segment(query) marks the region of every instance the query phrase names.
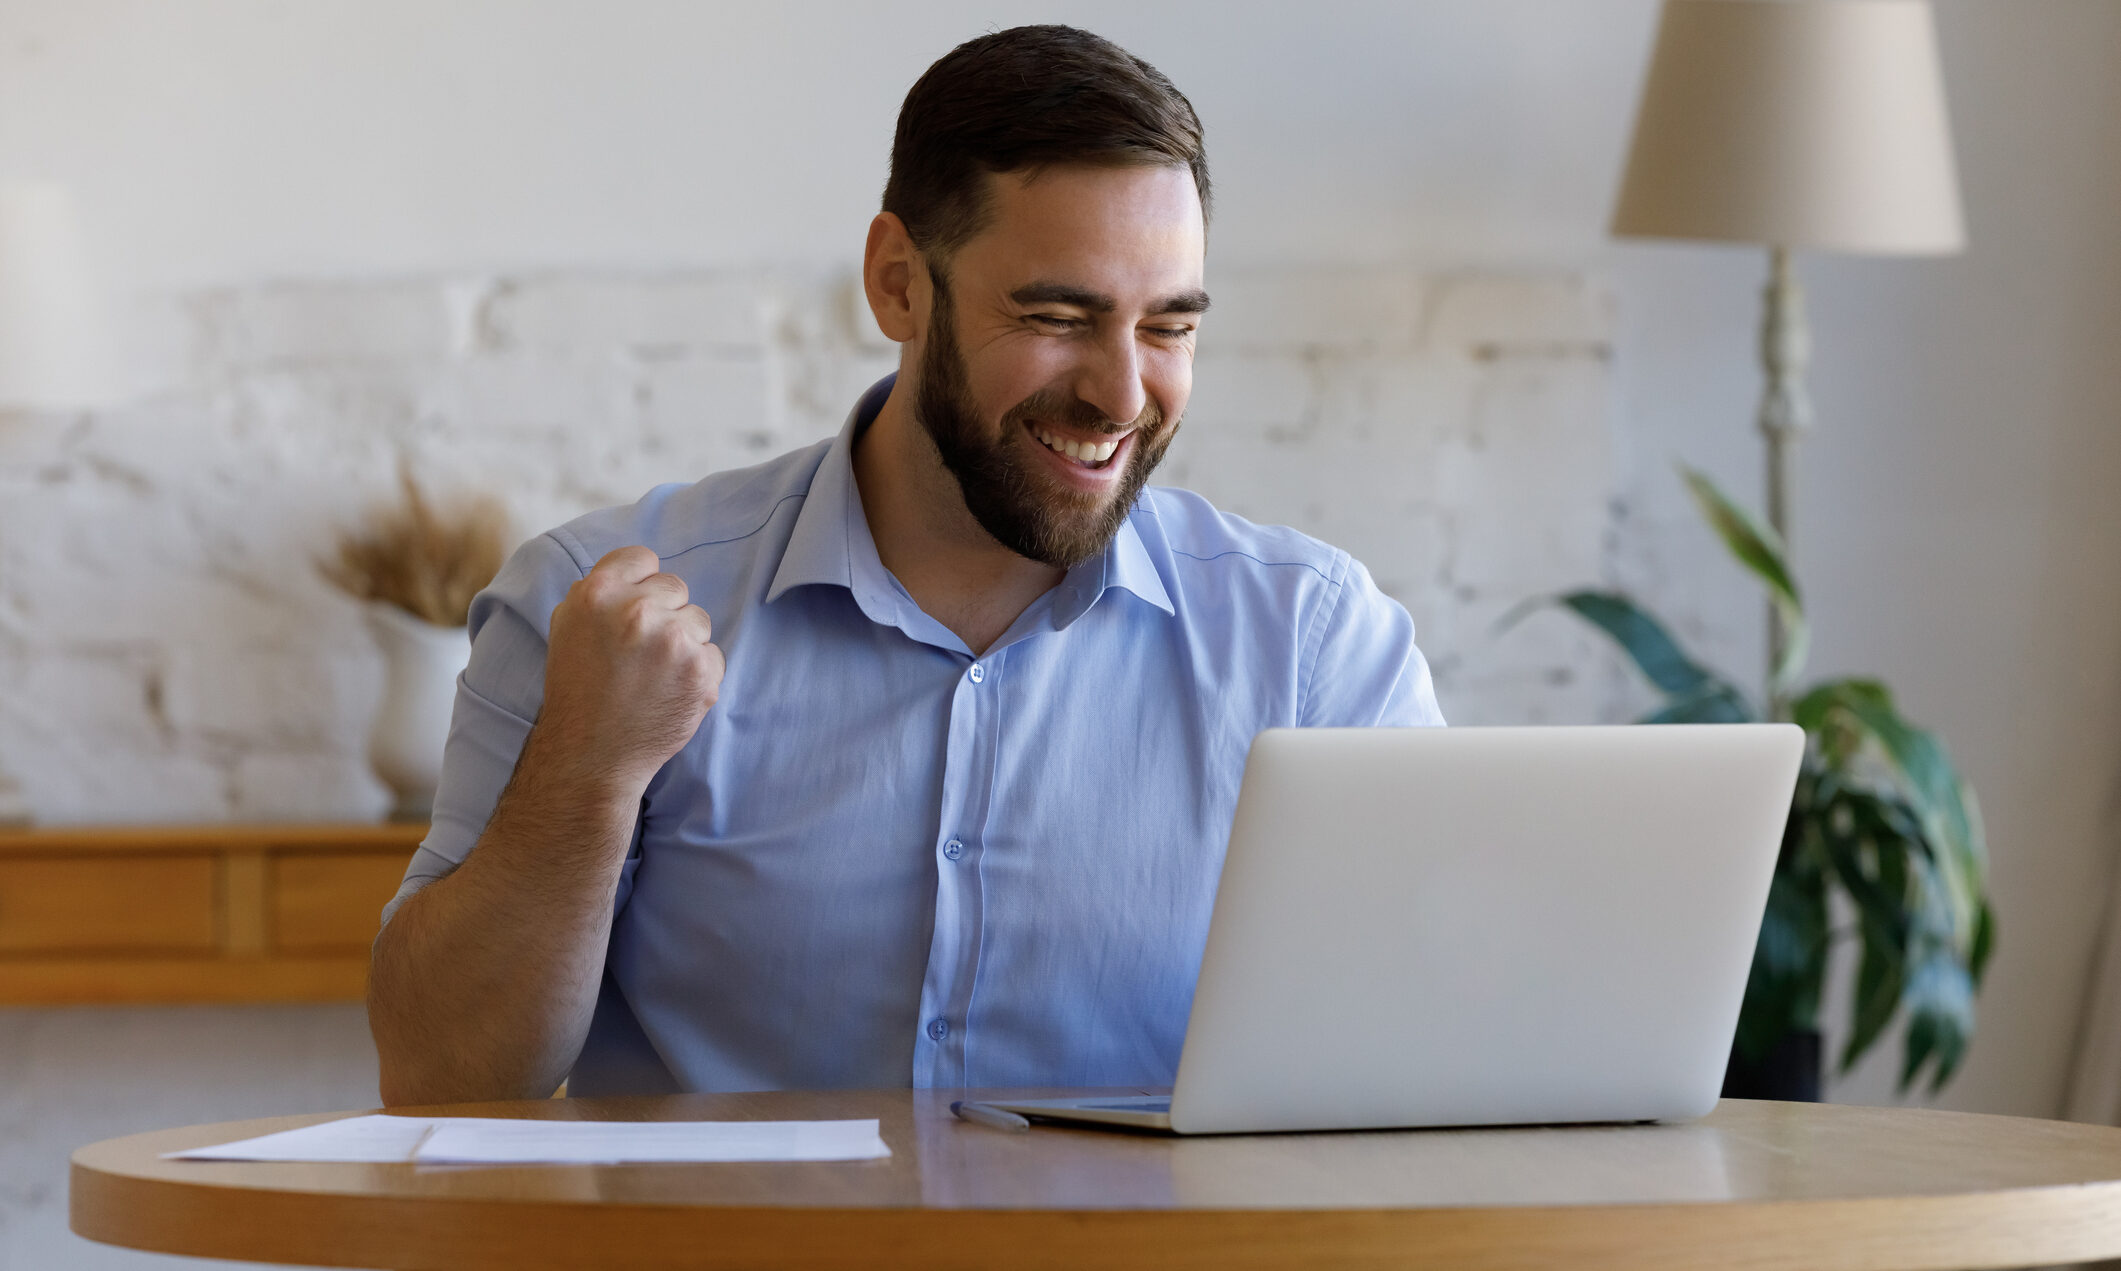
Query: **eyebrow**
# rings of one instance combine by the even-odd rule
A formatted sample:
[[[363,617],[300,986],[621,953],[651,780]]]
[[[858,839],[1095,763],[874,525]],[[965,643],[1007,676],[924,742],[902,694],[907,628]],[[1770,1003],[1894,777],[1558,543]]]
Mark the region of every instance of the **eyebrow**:
[[[1069,284],[1053,282],[1033,282],[1010,292],[1010,298],[1018,304],[1028,305],[1054,303],[1070,305],[1098,313],[1113,313],[1118,307],[1117,299],[1108,294]],[[1156,314],[1188,313],[1197,314],[1206,312],[1211,304],[1205,290],[1194,288],[1174,294],[1148,307],[1148,312]]]

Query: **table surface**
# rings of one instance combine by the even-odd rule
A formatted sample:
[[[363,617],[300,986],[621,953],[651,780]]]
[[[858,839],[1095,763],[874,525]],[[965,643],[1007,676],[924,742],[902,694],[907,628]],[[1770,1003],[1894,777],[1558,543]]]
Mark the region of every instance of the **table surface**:
[[[407,1268],[822,1268],[1370,1267],[1419,1268],[1802,1268],[1806,1270],[2033,1266],[2121,1255],[2121,1128],[1919,1110],[1725,1100],[1707,1119],[1680,1124],[1174,1138],[1044,1126],[1016,1135],[956,1121],[947,1104],[969,1092],[891,1090],[551,1100],[399,1110],[410,1113],[566,1119],[878,1119],[892,1158],[868,1162],[622,1166],[454,1167],[161,1161],[159,1154],[323,1121],[348,1113],[310,1114],[159,1131],[93,1143],[72,1158],[72,1227],[90,1239],[152,1250],[268,1262]],[[970,1097],[1041,1096],[1063,1091],[988,1091]]]

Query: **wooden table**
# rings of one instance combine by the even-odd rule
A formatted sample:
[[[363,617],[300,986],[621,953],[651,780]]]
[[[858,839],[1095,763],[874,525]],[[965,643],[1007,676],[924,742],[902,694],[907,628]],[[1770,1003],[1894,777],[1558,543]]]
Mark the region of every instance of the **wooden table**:
[[[435,1269],[520,1268],[1302,1268],[1802,1268],[1807,1271],[2028,1266],[2121,1255],[2121,1129],[1971,1114],[1727,1100],[1706,1120],[1681,1125],[1255,1136],[1183,1139],[1045,1127],[1015,1135],[954,1121],[946,1092],[852,1091],[472,1104],[417,1112],[566,1119],[879,1118],[892,1159],[855,1163],[422,1169],[407,1165],[288,1165],[160,1161],[157,1154],[331,1119],[321,1113],[154,1132],[91,1144],[72,1158],[72,1228],[91,1239],[151,1250],[269,1262]]]

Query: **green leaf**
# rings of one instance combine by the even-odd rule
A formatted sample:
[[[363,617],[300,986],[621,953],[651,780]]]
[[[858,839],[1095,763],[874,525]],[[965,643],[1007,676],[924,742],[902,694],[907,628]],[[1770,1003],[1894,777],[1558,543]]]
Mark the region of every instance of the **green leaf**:
[[[1823,683],[1806,695],[1806,703],[1818,699],[1823,707],[1842,709],[1855,717],[1880,744],[1920,800],[1948,816],[1952,836],[1962,841],[1971,840],[1970,815],[1964,804],[1957,775],[1936,736],[1907,722],[1898,712],[1888,688],[1876,680],[1850,679]]]
[[[1876,680],[1851,679],[1822,683],[1800,698],[1793,708],[1793,720],[1813,735],[1851,734],[1858,743],[1872,742],[1905,788],[1911,812],[1921,823],[1923,839],[1938,851],[1955,947],[1969,957],[1978,938],[1986,888],[1987,852],[1977,805],[1936,736],[1907,722],[1899,713],[1888,688]]]
[[[1904,1091],[1928,1072],[1934,1091],[1954,1073],[1973,1034],[1973,991],[1993,943],[1993,919],[1985,900],[1982,870],[1966,871],[1967,844],[1952,842],[1960,823],[1934,800],[1956,798],[1964,789],[1933,738],[1900,718],[1884,685],[1866,679],[1823,683],[1798,701],[1792,715],[1819,742],[1800,786],[1793,819],[1802,822],[1856,910],[1862,949],[1849,1037],[1840,1058],[1844,1072],[1879,1039],[1900,1009],[1908,1016],[1901,1084]],[[1978,847],[1979,816],[1969,811],[1970,842]]]
[[[1914,928],[1909,916],[1910,857],[1924,850],[1913,820],[1892,796],[1843,785],[1829,776],[1819,787],[1828,792],[1826,801],[1804,811],[1815,820],[1834,873],[1856,906],[1861,949],[1855,997],[1851,1005],[1851,1030],[1839,1059],[1841,1071],[1848,1071],[1885,1031],[1902,1004],[1908,952]]]
[[[1738,1023],[1735,1045],[1742,1057],[1758,1063],[1784,1034],[1817,1027],[1818,1003],[1823,989],[1829,944],[1827,907],[1822,877],[1809,871],[1798,874],[1779,872],[1773,878]]]
[[[1993,911],[1984,899],[1980,907],[1974,940],[1968,961],[1968,969],[1973,982],[1978,986],[1985,975],[1986,965],[1993,950],[1994,930]]]
[[[1872,924],[1864,924],[1862,953],[1859,962],[1856,992],[1851,1014],[1851,1030],[1839,1060],[1840,1069],[1844,1074],[1852,1069],[1860,1058],[1883,1034],[1901,1005],[1905,982],[1904,951],[1882,936],[1880,929]]]
[[[1926,1064],[1933,1065],[1930,1092],[1938,1091],[1953,1074],[1974,1031],[1974,997],[1972,979],[1950,950],[1934,949],[1917,965],[1909,980],[1904,997],[1909,1013],[1907,1050],[1899,1084],[1903,1093],[1913,1085]]]
[[[1583,590],[1560,595],[1554,600],[1604,632],[1627,653],[1647,679],[1670,696],[1690,696],[1698,693],[1718,678],[1688,657],[1660,621],[1629,598],[1618,593]]]
[[[1642,674],[1667,695],[1667,703],[1638,723],[1720,723],[1752,721],[1759,718],[1740,690],[1721,677],[1690,659],[1659,620],[1622,593],[1582,590],[1552,597],[1541,597],[1519,604],[1496,623],[1496,630],[1506,630],[1542,605],[1555,604],[1568,609],[1607,635],[1628,655]]]
[[[1755,721],[1757,717],[1748,702],[1730,685],[1718,682],[1715,686],[1689,696],[1668,700],[1666,705],[1636,721],[1643,724],[1710,723],[1742,723]]]
[[[1807,656],[1810,636],[1800,594],[1788,564],[1786,550],[1778,534],[1726,495],[1712,480],[1698,470],[1682,467],[1683,477],[1699,508],[1734,557],[1768,587],[1771,599],[1781,617],[1787,640],[1781,662],[1772,672],[1772,688],[1779,690],[1789,687],[1801,671]]]

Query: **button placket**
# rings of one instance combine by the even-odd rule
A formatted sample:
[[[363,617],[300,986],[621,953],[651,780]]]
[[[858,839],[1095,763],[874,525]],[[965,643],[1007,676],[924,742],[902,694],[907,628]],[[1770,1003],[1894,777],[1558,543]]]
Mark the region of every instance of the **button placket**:
[[[963,666],[951,700],[938,819],[941,831],[930,850],[936,853],[934,926],[921,988],[912,1084],[931,1089],[965,1084],[969,1001],[976,975],[983,920],[982,881],[977,867],[979,835],[985,824],[992,790],[994,755],[999,733],[998,664],[992,659]]]

